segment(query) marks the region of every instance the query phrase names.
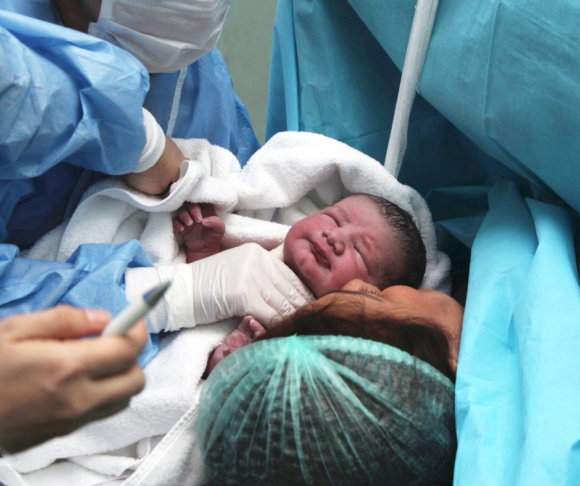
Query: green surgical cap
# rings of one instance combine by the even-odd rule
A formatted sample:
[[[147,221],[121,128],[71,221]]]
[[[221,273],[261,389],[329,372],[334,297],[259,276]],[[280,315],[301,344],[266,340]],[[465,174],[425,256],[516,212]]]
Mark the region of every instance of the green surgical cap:
[[[204,387],[200,401],[198,436],[206,468],[213,485],[276,486],[293,485],[405,485],[444,485],[452,483],[456,441],[454,415],[454,387],[450,380],[429,365],[395,348],[377,342],[342,336],[295,336],[258,342],[232,354],[213,371]]]

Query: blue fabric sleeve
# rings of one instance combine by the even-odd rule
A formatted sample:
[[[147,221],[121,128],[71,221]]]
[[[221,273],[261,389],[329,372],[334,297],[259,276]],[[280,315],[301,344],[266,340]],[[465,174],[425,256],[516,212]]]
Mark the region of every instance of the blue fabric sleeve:
[[[142,111],[143,101],[149,87],[148,73],[134,57],[110,44],[73,30],[21,15],[0,10],[0,145],[0,180],[26,179],[36,177],[61,162],[113,175],[132,172],[137,165],[145,140]]]
[[[19,313],[31,312],[62,304],[66,304],[82,308],[105,309],[115,315],[124,309],[128,304],[125,294],[124,273],[127,267],[152,267],[151,261],[139,243],[135,240],[115,246],[98,244],[81,245],[66,263],[24,259],[18,257],[18,247],[11,245],[0,245],[0,318]],[[158,347],[158,337],[153,334],[146,349],[141,356],[139,362],[143,366],[156,354]]]

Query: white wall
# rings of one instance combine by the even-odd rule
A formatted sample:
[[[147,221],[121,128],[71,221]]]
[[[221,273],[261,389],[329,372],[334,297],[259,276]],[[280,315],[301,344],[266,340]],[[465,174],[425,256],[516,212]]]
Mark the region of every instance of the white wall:
[[[226,20],[222,33],[217,46],[224,57],[233,80],[235,91],[247,107],[251,116],[252,124],[260,142],[264,143],[271,47],[273,26],[277,3],[277,0],[234,0],[229,16]]]

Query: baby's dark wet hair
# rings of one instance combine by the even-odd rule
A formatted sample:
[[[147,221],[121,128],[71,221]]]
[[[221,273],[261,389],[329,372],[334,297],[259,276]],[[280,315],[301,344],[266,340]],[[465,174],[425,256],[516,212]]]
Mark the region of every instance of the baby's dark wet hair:
[[[381,197],[367,194],[356,194],[354,195],[366,197],[378,207],[389,225],[395,232],[400,247],[402,266],[398,272],[394,270],[392,262],[385,262],[381,274],[381,280],[379,286],[381,290],[394,285],[403,285],[418,289],[424,277],[426,266],[426,250],[420,233],[410,214],[395,204]]]

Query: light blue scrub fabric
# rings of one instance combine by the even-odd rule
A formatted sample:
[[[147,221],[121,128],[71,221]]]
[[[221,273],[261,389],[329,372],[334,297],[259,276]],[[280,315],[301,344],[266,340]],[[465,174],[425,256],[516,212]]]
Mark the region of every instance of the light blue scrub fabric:
[[[130,55],[104,42],[53,24],[0,9],[0,186],[0,241],[19,239],[32,243],[30,235],[40,236],[61,222],[71,193],[84,168],[118,175],[132,171],[137,165],[145,140],[141,105],[149,86],[148,75],[142,65]],[[82,247],[65,263],[45,262],[18,258],[18,246],[0,243],[0,318],[11,314],[42,309],[59,304],[69,304],[89,308],[104,308],[117,315],[128,303],[125,296],[124,273],[127,266],[153,266],[140,245],[135,242],[117,247],[101,245]],[[158,337],[153,335],[139,361],[143,366],[157,353]],[[40,2],[29,4],[39,8]]]
[[[473,244],[471,270],[456,387],[456,409],[459,444],[455,473],[455,485],[508,485],[519,486],[580,484],[580,456],[577,451],[580,438],[580,350],[580,292],[574,247],[574,223],[568,211],[562,208],[523,198],[513,184],[501,181],[489,193],[490,209]]]
[[[80,246],[66,263],[62,263],[18,258],[18,247],[9,244],[0,245],[0,319],[16,313],[30,312],[54,306],[58,304],[66,304],[84,308],[96,308],[105,309],[116,315],[128,305],[125,294],[124,272],[126,268],[139,267],[151,267],[152,263],[145,251],[137,241],[133,240],[124,244],[114,246],[97,244],[85,245]],[[157,353],[159,346],[159,336],[155,334],[151,336],[146,348],[139,358],[139,364],[144,367]]]
[[[21,120],[18,132],[8,132],[1,124],[0,148],[8,152],[6,160],[13,165],[42,154],[53,164],[41,163],[27,177],[41,176],[9,188],[0,188],[0,239],[26,248],[72,213],[76,199],[70,204],[71,195],[79,196],[88,185],[103,177],[100,173],[119,174],[130,172],[135,168],[145,140],[140,107],[144,106],[152,113],[166,132],[174,138],[204,138],[233,152],[243,165],[260,146],[251,125],[248,112],[233,90],[232,81],[222,56],[216,49],[180,72],[151,75],[150,88],[146,70],[135,58],[107,43],[71,30],[47,24],[60,24],[58,13],[51,0],[0,0],[0,28],[4,18],[12,18],[6,28],[15,39],[0,39],[4,47],[0,66],[10,66],[15,75],[10,78],[4,70],[0,77],[4,89],[29,78],[43,83],[48,92],[28,89],[23,95],[28,100],[12,100],[4,95],[0,103],[3,113],[16,112]],[[55,139],[58,135],[60,144],[38,143],[40,137]],[[32,139],[31,150],[22,154],[20,144]],[[64,153],[61,146],[70,139],[73,132],[78,138],[69,142]],[[97,172],[91,177],[82,171],[83,167]],[[66,162],[46,172],[57,160]],[[21,114],[19,102],[28,101]],[[9,133],[18,140],[2,139]],[[10,11],[27,17],[10,17]],[[82,175],[82,187],[74,188]],[[16,48],[12,57],[8,48]],[[107,150],[103,161],[103,147]]]
[[[22,226],[46,232],[54,226],[54,218],[62,218],[71,192],[83,168],[114,174],[130,173],[137,165],[145,140],[141,104],[149,85],[147,73],[138,60],[107,43],[46,22],[0,10],[0,177],[0,241],[8,240],[11,219],[15,211],[22,216]],[[0,318],[12,314],[37,310],[60,304],[106,309],[116,315],[126,306],[124,273],[127,266],[153,266],[139,243],[134,242],[120,247],[98,245],[80,248],[66,264],[18,258],[18,246],[0,244]],[[139,361],[143,366],[156,354],[158,337],[153,336]],[[17,206],[20,200],[27,198],[24,205]]]
[[[149,91],[149,76],[141,63],[127,53],[105,42],[60,26],[57,11],[49,0],[0,0],[0,218],[0,241],[8,241],[26,248],[62,221],[70,207],[69,200],[79,180],[85,178],[85,185],[95,180],[85,169],[114,175],[134,171],[145,142],[141,107],[145,104],[166,130],[174,101],[180,102],[172,133],[174,137],[189,138],[196,137],[205,138],[236,153],[244,163],[259,146],[244,106],[233,92],[231,79],[222,57],[216,49],[189,68],[182,84],[180,101],[174,95],[179,73],[154,76]],[[65,303],[90,308],[104,308],[116,314],[127,305],[124,287],[124,272],[127,266],[152,266],[139,244],[134,243],[118,247],[98,246],[83,247],[65,264],[18,259],[18,247],[11,245],[0,245],[0,288],[0,317],[19,312],[27,312]],[[154,334],[139,362],[144,365],[156,354],[158,338]]]
[[[83,168],[111,174],[127,173],[135,169],[145,142],[145,134],[141,106],[149,85],[147,72],[137,60],[109,44],[60,26],[0,10],[0,143],[0,242],[8,238],[8,226],[16,206],[22,199],[31,198],[35,191],[52,193],[52,198],[38,200],[36,214],[27,218],[26,225],[32,229],[45,222],[47,215],[60,203],[66,207],[66,198],[75,186],[75,175]],[[60,167],[62,162],[74,167]]]
[[[446,0],[440,2],[417,99],[411,115],[407,152],[399,179],[425,193],[433,187],[488,184],[506,175],[495,163],[494,158],[543,189],[551,189],[575,209],[580,211],[580,193],[576,188],[580,175],[580,165],[576,163],[580,148],[580,97],[578,26],[580,22],[580,6],[571,1],[499,0],[480,2]],[[414,0],[280,0],[276,19],[269,99],[267,137],[285,129],[313,131],[341,140],[383,162],[403,63],[416,4]]]

